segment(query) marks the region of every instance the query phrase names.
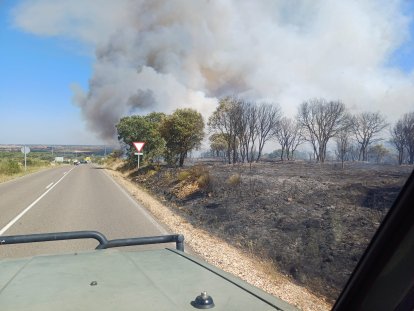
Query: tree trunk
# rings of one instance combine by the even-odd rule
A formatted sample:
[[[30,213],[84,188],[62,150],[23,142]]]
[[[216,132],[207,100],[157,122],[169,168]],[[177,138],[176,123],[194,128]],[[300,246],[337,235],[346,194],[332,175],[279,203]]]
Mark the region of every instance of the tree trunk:
[[[324,163],[325,158],[324,157],[323,146],[319,146],[318,155],[318,162],[323,163]]]
[[[258,163],[261,156],[261,154],[262,150],[259,149],[257,158],[256,159],[256,163]]]
[[[231,145],[232,144],[228,143],[228,144],[227,152],[228,164],[231,164]]]
[[[180,155],[179,162],[179,167],[183,167],[185,157],[185,153],[181,153]]]
[[[364,147],[363,152],[363,161],[367,161],[368,160],[367,149],[368,148]]]
[[[399,165],[402,165],[403,161],[403,151],[405,150],[399,150],[398,149],[399,153],[398,159]]]

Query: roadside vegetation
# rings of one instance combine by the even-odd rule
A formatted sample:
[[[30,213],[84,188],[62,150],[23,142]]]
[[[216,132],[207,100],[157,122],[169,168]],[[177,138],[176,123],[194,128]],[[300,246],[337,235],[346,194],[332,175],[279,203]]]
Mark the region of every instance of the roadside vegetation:
[[[144,163],[150,163],[159,162],[164,159],[169,165],[182,167],[186,158],[191,151],[199,147],[204,136],[204,122],[201,114],[192,109],[187,108],[183,109],[177,109],[173,114],[169,115],[154,112],[144,116],[140,116],[136,115],[122,118],[116,126],[118,134],[118,138],[128,159],[128,163],[132,168],[136,162],[135,148],[132,146],[132,142],[139,141],[145,142],[145,148]]]
[[[26,170],[24,163],[24,154],[20,152],[20,146],[15,146],[11,147],[7,146],[3,146],[0,150],[0,183],[22,176],[36,172],[43,169],[58,165],[67,165],[72,164],[75,160],[80,161],[85,159],[92,162],[103,163],[104,154],[102,154],[103,148],[94,148],[98,150],[91,150],[92,146],[81,147],[83,146],[55,146],[47,148],[43,146],[37,148],[31,147],[32,150],[26,155]],[[101,154],[98,153],[99,150]]]
[[[0,183],[28,174],[38,171],[45,168],[50,167],[52,157],[44,152],[32,152],[28,154],[26,161],[26,171],[24,165],[24,155],[19,152],[12,152],[2,151],[0,154]]]
[[[27,155],[26,160],[26,171],[24,164],[24,155],[20,150],[22,146],[16,145],[0,145],[0,182],[4,182],[12,179],[44,169],[52,166],[63,165],[71,165],[76,161],[80,162],[85,161],[99,164],[103,164],[108,154],[112,152],[119,156],[123,154],[118,151],[114,151],[114,148],[110,146],[74,145],[30,145],[30,151]]]

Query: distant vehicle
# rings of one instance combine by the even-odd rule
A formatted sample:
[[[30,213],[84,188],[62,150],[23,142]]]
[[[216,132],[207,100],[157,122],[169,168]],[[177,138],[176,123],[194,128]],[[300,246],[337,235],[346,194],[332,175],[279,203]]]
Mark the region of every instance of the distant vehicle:
[[[81,160],[80,163],[82,164],[86,164],[89,163],[85,160]]]
[[[73,163],[74,165],[78,165],[81,163],[77,160],[74,160]]]
[[[64,157],[55,157],[55,162],[59,163],[63,163],[64,161]]]

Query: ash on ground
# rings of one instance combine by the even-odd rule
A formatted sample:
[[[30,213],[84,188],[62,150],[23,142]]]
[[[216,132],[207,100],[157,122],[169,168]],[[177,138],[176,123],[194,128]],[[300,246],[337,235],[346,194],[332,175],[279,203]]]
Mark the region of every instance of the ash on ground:
[[[269,259],[278,267],[279,271],[286,273],[299,283],[332,300],[336,299],[382,220],[393,203],[412,170],[412,166],[391,166],[360,163],[349,164],[343,169],[337,164],[318,164],[302,162],[274,162],[249,165],[231,165],[212,163],[199,164],[181,169],[158,166],[147,167],[134,174],[133,179],[173,207],[192,224],[207,230],[238,247]]]

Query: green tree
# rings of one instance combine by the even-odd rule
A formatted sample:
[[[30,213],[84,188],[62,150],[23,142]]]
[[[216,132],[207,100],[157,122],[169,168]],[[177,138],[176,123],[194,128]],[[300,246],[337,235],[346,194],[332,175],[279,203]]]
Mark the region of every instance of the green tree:
[[[140,141],[145,142],[144,153],[144,161],[151,161],[163,155],[165,147],[165,141],[161,136],[159,130],[159,126],[165,117],[165,113],[158,113],[154,112],[144,116],[135,115],[122,118],[116,126],[119,141],[125,145],[129,159],[135,162],[135,156],[134,154],[136,151],[132,144],[133,142]]]
[[[184,109],[177,109],[172,115],[165,118],[162,122],[160,128],[160,132],[166,143],[165,158],[169,164],[176,165],[178,161],[179,167],[182,167],[189,151],[199,147],[204,136],[204,122],[201,114],[192,109],[186,108]]]
[[[225,134],[219,133],[213,133],[209,138],[211,151],[213,152],[216,157],[222,156],[226,157],[227,143],[227,139]]]
[[[390,151],[381,144],[378,144],[373,146],[369,149],[369,153],[376,163],[381,163],[384,157],[388,155]]]

